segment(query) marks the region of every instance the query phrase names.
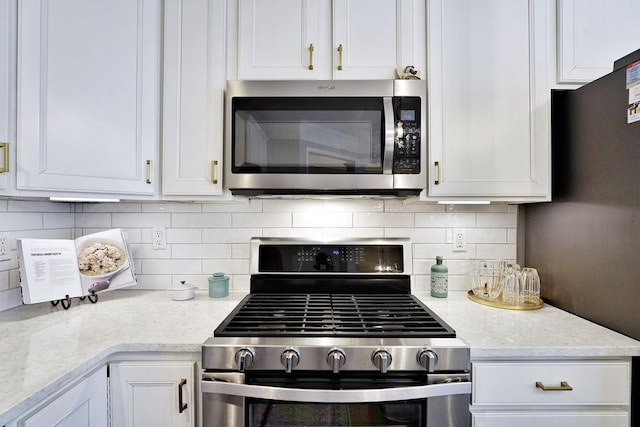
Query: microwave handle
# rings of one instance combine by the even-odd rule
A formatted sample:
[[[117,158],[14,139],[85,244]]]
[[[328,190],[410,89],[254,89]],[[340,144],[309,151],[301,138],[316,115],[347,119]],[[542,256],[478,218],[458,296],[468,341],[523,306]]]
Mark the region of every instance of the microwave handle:
[[[201,380],[201,389],[203,393],[273,400],[304,402],[347,403],[358,403],[385,402],[429,398],[434,397],[467,394],[471,393],[472,383],[468,381],[458,382],[450,382],[420,386],[412,386],[406,387],[377,389],[331,390],[288,388],[244,384],[213,380]]]
[[[385,122],[384,151],[383,170],[383,174],[392,174],[393,160],[395,136],[395,119],[394,115],[392,97],[383,97],[383,103]]]

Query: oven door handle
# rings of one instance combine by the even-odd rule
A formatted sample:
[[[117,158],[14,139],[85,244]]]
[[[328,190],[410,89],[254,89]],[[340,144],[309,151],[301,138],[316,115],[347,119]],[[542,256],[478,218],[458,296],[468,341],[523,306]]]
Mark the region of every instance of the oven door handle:
[[[212,380],[202,380],[200,389],[205,393],[272,400],[306,402],[347,403],[390,402],[395,401],[420,399],[434,397],[467,394],[471,393],[472,383],[468,381],[462,382],[454,382],[417,386],[377,389],[328,390],[289,388],[243,384]]]
[[[394,149],[396,132],[395,127],[395,120],[393,106],[392,97],[383,97],[383,104],[385,120],[384,152],[383,165],[383,175],[392,174]]]

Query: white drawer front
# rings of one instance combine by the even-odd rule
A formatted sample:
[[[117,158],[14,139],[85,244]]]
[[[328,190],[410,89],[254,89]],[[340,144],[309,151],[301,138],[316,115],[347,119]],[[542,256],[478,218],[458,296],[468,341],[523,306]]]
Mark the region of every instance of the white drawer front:
[[[514,426],[523,427],[629,427],[629,417],[627,413],[620,412],[604,413],[576,412],[550,413],[523,412],[519,413],[485,413],[473,415],[473,427],[512,427]]]
[[[630,363],[626,361],[600,361],[596,362],[487,362],[473,363],[473,404],[541,404],[548,405],[563,404],[628,405],[630,400],[630,384],[631,372]],[[548,387],[559,387],[563,381],[572,387],[572,391],[545,391],[535,386],[537,381]]]

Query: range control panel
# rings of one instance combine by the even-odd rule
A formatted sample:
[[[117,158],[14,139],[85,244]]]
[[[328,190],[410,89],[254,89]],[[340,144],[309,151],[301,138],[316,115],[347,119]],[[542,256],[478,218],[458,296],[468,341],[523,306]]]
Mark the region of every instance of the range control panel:
[[[308,273],[330,272],[339,273],[400,273],[404,272],[403,257],[403,245],[333,245],[329,244],[323,245],[316,244],[306,245],[284,244],[269,244],[260,246],[259,255],[259,272]]]

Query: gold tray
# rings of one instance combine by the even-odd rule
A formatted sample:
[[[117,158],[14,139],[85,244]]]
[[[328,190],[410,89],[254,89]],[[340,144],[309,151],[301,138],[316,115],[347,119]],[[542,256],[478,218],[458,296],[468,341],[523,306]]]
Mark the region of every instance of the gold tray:
[[[532,310],[539,309],[543,307],[544,303],[542,299],[538,299],[537,303],[526,303],[522,305],[511,305],[505,304],[501,302],[501,296],[495,299],[491,300],[478,297],[474,294],[472,290],[469,290],[467,293],[468,298],[473,301],[481,304],[489,306],[503,309],[518,310]]]

